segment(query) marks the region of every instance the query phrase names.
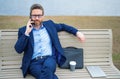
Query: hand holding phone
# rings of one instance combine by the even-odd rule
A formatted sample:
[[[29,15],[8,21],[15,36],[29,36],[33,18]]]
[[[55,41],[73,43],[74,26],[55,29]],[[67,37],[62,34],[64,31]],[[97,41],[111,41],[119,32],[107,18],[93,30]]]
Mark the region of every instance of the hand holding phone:
[[[30,18],[27,24],[25,34],[28,35],[29,35],[29,34],[31,31],[34,25],[34,23]]]
[[[31,20],[29,28],[30,26],[30,28],[34,27],[35,24],[34,21]]]

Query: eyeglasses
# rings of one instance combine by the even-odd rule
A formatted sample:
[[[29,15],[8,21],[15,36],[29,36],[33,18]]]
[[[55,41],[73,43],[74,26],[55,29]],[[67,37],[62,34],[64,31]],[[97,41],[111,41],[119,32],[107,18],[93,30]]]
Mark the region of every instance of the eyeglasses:
[[[44,15],[31,15],[31,18],[36,18],[36,17],[40,18]]]

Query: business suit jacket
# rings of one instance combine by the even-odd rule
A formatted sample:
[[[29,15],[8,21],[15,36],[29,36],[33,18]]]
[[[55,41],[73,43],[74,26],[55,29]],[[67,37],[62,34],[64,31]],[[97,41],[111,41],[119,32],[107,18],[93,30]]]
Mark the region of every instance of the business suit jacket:
[[[63,54],[63,50],[59,41],[59,39],[57,33],[58,32],[62,31],[66,31],[73,34],[74,35],[76,35],[76,33],[78,30],[70,26],[63,24],[57,24],[50,20],[46,21],[44,21],[43,24],[44,26],[47,30],[49,35],[52,42],[52,53],[53,51],[55,58],[56,56],[56,61],[58,65],[59,66],[60,66],[64,63],[66,59]],[[31,30],[30,35],[29,37],[24,34],[26,30],[26,26],[25,26],[21,28],[20,28],[18,32],[18,39],[15,45],[15,50],[19,53],[25,52],[24,53],[22,61],[22,67],[21,67],[23,74],[23,75],[25,78],[28,72],[29,65],[33,54],[34,46],[33,48],[34,44],[34,40],[33,37],[34,39],[33,33]]]

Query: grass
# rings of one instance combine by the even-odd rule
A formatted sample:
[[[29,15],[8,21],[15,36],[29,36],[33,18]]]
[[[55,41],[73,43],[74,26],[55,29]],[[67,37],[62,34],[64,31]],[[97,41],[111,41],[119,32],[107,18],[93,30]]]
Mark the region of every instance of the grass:
[[[114,53],[113,56],[113,61],[116,67],[120,70],[120,54],[118,53]]]
[[[120,17],[110,16],[47,16],[46,15],[45,20],[52,19],[54,22],[59,23],[63,23],[71,25],[79,29],[112,29],[113,35],[113,60],[115,65],[120,69],[120,63],[119,65],[120,61],[120,36],[119,32],[120,28]],[[0,16],[0,29],[17,29],[22,26],[25,25],[26,25],[27,21],[28,21],[29,17],[23,16]]]

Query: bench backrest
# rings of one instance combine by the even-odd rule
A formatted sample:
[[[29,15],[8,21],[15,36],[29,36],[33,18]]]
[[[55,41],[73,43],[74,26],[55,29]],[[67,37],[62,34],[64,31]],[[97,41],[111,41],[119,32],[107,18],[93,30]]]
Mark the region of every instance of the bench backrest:
[[[80,31],[84,33],[86,38],[86,42],[84,43],[82,43],[74,36],[65,32],[61,32],[58,34],[60,39],[60,41],[63,47],[72,46],[80,48],[83,48],[84,50],[84,65],[111,65],[112,63],[112,33],[111,29],[81,29]],[[17,39],[17,34],[18,30],[14,29],[5,29],[0,31],[0,66],[1,70],[8,68],[20,68],[21,61],[22,55],[23,54],[17,54],[14,49],[14,45]]]

